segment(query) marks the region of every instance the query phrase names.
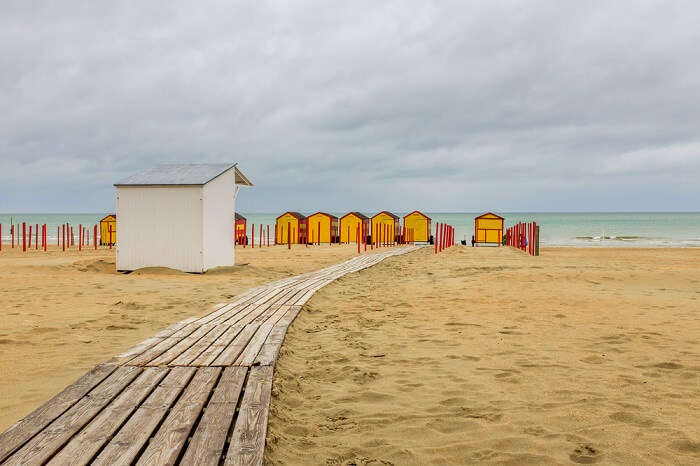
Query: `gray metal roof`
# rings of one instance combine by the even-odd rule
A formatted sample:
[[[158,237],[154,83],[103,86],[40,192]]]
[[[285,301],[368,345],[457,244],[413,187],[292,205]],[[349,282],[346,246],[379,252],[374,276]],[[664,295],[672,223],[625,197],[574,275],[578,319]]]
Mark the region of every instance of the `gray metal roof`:
[[[229,170],[236,167],[235,163],[226,163],[222,164],[164,164],[156,165],[132,175],[118,183],[114,186],[120,186],[187,185],[192,186],[203,185]],[[236,183],[240,185],[252,186],[252,183],[236,168]]]

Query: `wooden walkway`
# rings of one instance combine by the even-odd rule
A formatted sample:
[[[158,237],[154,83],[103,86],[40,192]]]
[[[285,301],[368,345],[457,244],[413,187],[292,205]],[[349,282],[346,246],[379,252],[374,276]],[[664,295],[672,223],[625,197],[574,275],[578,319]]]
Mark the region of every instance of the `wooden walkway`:
[[[319,271],[289,278],[249,290],[232,303],[219,304],[206,316],[182,321],[110,360],[98,365],[46,403],[0,435],[0,465],[166,464],[262,465],[274,365],[288,327],[303,306],[317,290],[342,276],[374,265],[388,257],[413,251],[419,247],[393,247],[385,252],[357,257]]]

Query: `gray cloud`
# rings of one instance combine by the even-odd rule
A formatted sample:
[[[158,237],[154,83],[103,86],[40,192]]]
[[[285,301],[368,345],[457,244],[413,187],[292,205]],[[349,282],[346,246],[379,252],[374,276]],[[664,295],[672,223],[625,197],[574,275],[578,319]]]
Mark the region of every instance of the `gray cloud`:
[[[700,6],[695,2],[559,2],[340,2],[63,2],[53,5],[28,1],[3,2],[0,20],[0,211],[112,211],[114,182],[137,169],[158,162],[237,161],[257,186],[241,194],[239,208],[250,211],[375,209],[478,210],[598,210],[697,209],[700,204],[700,60]]]

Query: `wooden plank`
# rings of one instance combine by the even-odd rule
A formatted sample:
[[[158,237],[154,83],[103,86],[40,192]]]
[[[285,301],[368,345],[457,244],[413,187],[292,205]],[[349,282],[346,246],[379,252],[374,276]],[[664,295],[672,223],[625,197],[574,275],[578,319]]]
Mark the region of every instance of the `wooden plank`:
[[[169,366],[188,365],[215,342],[224,332],[230,328],[228,325],[220,325],[213,329],[201,339],[191,346],[176,358],[168,363]]]
[[[259,327],[255,334],[248,343],[235,362],[234,365],[245,366],[250,366],[254,361],[273,327],[277,322],[288,310],[286,307],[282,307],[272,315],[261,325]]]
[[[268,365],[273,366],[276,362],[288,328],[300,311],[300,306],[292,306],[286,314],[276,323],[253,363],[253,365]]]
[[[11,427],[0,435],[0,463],[45,427],[61,415],[113,372],[117,366],[101,364],[94,367],[75,382],[67,387],[58,394]]]
[[[194,464],[201,465],[218,465],[222,457],[226,439],[233,420],[235,411],[247,372],[247,368],[239,367],[226,367],[224,371],[194,434],[180,463],[184,465]]]
[[[232,326],[225,332],[193,361],[189,362],[191,366],[210,366],[213,362],[241,331],[246,326],[237,324]]]
[[[189,381],[195,372],[195,368],[177,367],[172,369],[158,386],[98,455],[92,464],[97,465],[111,466],[117,464],[130,464],[137,456],[163,418]]]
[[[224,349],[211,365],[216,366],[228,366],[232,364],[244,349],[257,330],[257,325],[249,325],[251,324],[245,326],[229,345]]]
[[[147,364],[154,366],[163,365],[167,364],[176,358],[214,330],[216,328],[208,324],[204,324],[187,337],[183,338],[178,342],[162,354],[151,361]]]
[[[55,454],[70,438],[84,426],[91,421],[93,417],[130,383],[141,372],[141,368],[131,367],[119,367],[99,385],[82,398],[78,402],[49,425],[46,429],[42,430],[6,461],[5,465],[38,465],[43,464]]]
[[[138,461],[138,465],[171,465],[175,463],[189,436],[219,376],[221,369],[212,367],[198,368],[196,373],[180,398],[173,407],[158,431]]]
[[[262,465],[264,451],[272,383],[273,368],[269,366],[258,366],[251,368],[243,397],[225,461],[225,465]]]
[[[106,444],[123,423],[137,408],[141,403],[167,374],[168,370],[164,368],[146,368],[120,395],[101,412],[64,447],[50,460],[49,465],[86,465],[99,450],[102,446]]]

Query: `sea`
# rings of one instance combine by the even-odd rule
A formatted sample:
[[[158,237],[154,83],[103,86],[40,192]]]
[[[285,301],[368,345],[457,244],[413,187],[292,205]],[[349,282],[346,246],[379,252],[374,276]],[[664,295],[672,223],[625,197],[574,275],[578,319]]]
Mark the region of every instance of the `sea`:
[[[578,213],[494,212],[505,218],[505,225],[509,226],[521,222],[536,222],[540,227],[540,241],[542,246],[607,247],[700,247],[700,212],[672,212]],[[90,227],[98,223],[107,213],[25,214],[20,213],[6,214],[0,213],[0,225],[2,225],[2,238],[4,242],[10,241],[10,223],[20,224],[25,221],[26,225],[47,224],[49,243],[56,240],[57,227],[66,222],[76,226],[81,224]],[[463,239],[469,242],[473,233],[474,219],[479,213],[424,213],[433,219],[433,229],[436,222],[447,223],[455,227],[457,241]],[[257,213],[239,212],[247,218],[249,230],[251,224],[260,225],[274,225],[277,213]],[[394,212],[401,218],[407,212]],[[333,213],[340,216],[345,213]]]

